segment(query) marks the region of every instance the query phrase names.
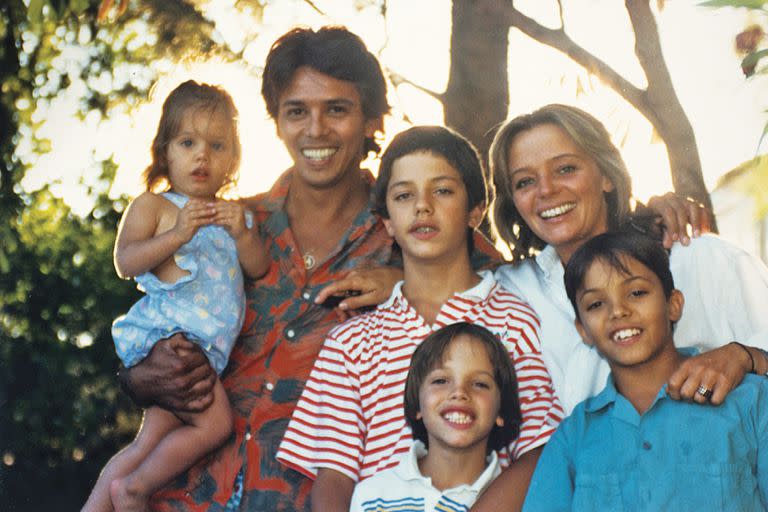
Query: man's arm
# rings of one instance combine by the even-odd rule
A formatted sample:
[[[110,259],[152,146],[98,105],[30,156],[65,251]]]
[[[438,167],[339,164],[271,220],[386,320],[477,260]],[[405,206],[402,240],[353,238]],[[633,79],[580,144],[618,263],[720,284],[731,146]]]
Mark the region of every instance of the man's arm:
[[[170,338],[157,342],[147,357],[135,366],[128,368],[121,368],[118,375],[120,384],[137,405],[144,407],[155,405],[174,411],[187,412],[199,412],[204,410],[212,403],[213,397],[212,391],[216,378],[216,374],[205,355],[198,346],[184,338],[180,333]]]
[[[354,481],[345,475],[332,469],[320,468],[311,490],[312,512],[348,512],[350,507],[351,500],[355,485]]]
[[[499,505],[503,503],[503,509],[507,511],[521,511],[529,485],[542,449],[540,447],[528,451],[515,461],[499,475],[483,493],[470,510],[474,512],[493,512],[499,510]]]
[[[376,306],[389,298],[395,284],[403,278],[402,262],[399,255],[395,255],[389,265],[375,268],[362,268],[351,271],[345,277],[334,282],[323,288],[314,299],[316,304],[323,304],[336,298],[336,306],[342,313],[362,308]],[[503,257],[488,239],[479,230],[473,230],[471,261],[474,270],[493,269],[503,262]],[[341,320],[347,319],[343,314]]]

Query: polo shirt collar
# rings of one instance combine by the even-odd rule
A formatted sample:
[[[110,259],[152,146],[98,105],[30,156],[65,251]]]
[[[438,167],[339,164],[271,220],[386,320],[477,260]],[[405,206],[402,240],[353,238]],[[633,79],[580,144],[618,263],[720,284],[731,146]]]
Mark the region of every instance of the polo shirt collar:
[[[625,397],[621,396],[616,389],[614,380],[611,373],[607,379],[605,388],[596,396],[587,399],[584,403],[584,408],[587,413],[595,413],[620,401],[629,403]],[[656,397],[646,413],[652,409],[659,400],[669,398],[667,384],[665,383],[660,389]],[[699,349],[695,347],[680,347],[677,351],[686,357],[690,357],[699,353]]]
[[[477,301],[485,300],[490,294],[496,284],[496,280],[493,273],[489,270],[481,270],[476,273],[481,277],[481,281],[471,288],[467,290],[454,294],[454,297],[460,297],[468,300]],[[404,279],[396,283],[390,296],[386,301],[379,305],[379,308],[386,309],[390,308],[395,305],[398,301],[407,301],[402,292],[402,288],[404,284]]]
[[[408,452],[404,454],[400,464],[394,469],[404,481],[421,481],[426,485],[432,486],[431,478],[424,476],[420,471],[418,465],[418,460],[426,455],[427,451],[422,441],[415,440]],[[484,490],[487,486],[501,471],[498,462],[498,456],[495,451],[491,451],[491,453],[486,459],[486,466],[484,470],[472,484],[463,484],[447,490],[458,490],[465,487],[479,494]]]

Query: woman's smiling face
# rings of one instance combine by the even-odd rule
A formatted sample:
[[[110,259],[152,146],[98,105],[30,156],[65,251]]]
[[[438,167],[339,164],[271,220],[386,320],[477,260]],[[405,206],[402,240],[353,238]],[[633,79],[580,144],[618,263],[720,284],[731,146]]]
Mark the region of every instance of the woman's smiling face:
[[[563,129],[553,124],[542,124],[517,134],[510,143],[507,164],[514,203],[523,220],[538,237],[555,248],[562,261],[566,263],[575,250],[587,240],[608,230],[608,209],[604,193],[613,190],[613,183],[602,174],[595,161],[573,141]]]

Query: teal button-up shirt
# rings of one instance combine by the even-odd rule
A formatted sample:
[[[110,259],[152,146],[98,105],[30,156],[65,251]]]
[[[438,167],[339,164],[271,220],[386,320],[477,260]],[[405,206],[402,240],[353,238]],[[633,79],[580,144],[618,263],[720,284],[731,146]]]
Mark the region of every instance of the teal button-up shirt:
[[[563,421],[546,446],[539,461],[525,502],[524,511],[739,511],[768,511],[768,379],[748,374],[741,385],[731,392],[722,406],[702,405],[672,400],[663,386],[649,410],[641,416],[627,399],[618,393],[611,378],[602,392],[578,405],[570,416]]]

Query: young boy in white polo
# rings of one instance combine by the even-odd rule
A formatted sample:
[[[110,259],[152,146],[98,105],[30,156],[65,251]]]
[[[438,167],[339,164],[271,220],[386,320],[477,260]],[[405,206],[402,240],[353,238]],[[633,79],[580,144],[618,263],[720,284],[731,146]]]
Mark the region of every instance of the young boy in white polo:
[[[431,334],[415,349],[405,387],[404,412],[415,441],[397,465],[362,481],[355,487],[350,512],[372,512],[413,510],[466,512],[501,472],[496,450],[504,450],[517,436],[521,419],[515,373],[506,348],[495,335],[482,326],[461,322],[443,327]]]

